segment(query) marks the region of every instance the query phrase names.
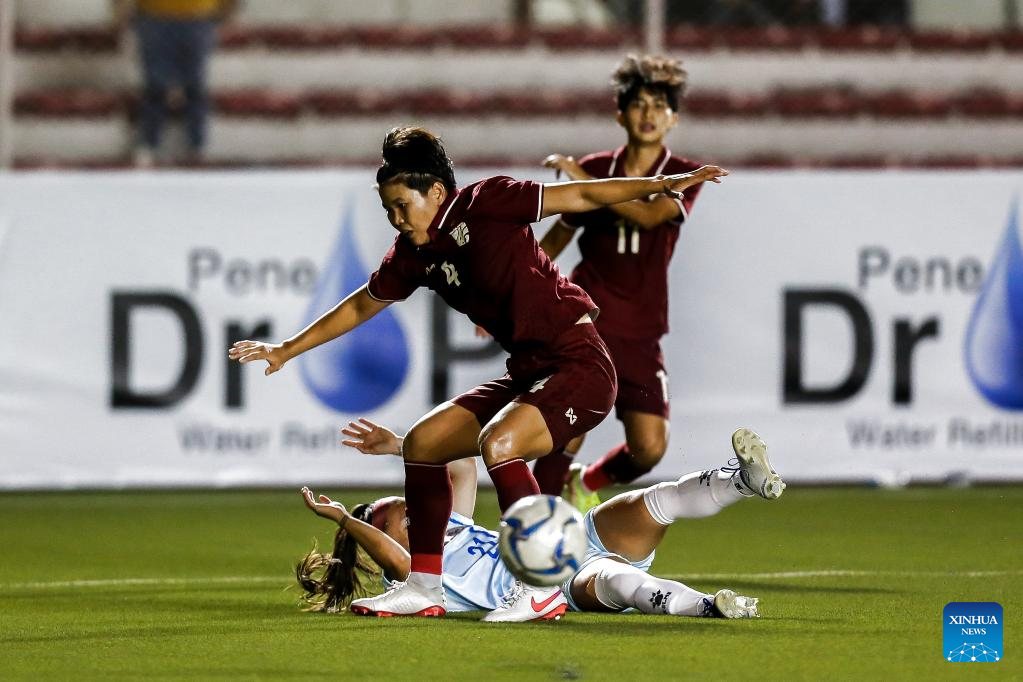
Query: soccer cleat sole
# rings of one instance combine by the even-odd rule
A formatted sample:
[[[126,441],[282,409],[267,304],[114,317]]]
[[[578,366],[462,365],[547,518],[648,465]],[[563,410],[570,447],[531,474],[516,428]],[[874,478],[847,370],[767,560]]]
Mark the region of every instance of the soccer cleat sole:
[[[560,605],[550,611],[550,612],[532,620],[532,622],[551,620],[560,620],[567,611],[569,606],[566,604],[560,604]]]
[[[767,455],[767,446],[758,434],[747,428],[739,428],[732,435],[733,450],[741,462],[747,466],[755,462],[764,469],[770,472],[761,485],[760,495],[769,500],[774,500],[780,497],[787,486],[770,465]]]
[[[381,617],[440,617],[445,615],[446,611],[443,607],[437,606],[432,606],[417,612],[409,614],[405,614],[382,611],[376,611],[360,606],[352,606],[350,608],[353,613],[360,616]]]

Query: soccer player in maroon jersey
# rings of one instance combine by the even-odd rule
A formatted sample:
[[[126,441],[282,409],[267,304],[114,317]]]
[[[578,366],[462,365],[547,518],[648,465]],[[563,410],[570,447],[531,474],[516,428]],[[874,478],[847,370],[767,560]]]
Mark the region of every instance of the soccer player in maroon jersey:
[[[296,335],[280,344],[244,340],[232,345],[228,356],[241,362],[266,360],[268,376],[297,355],[352,330],[394,302],[405,299],[424,285],[489,333],[509,352],[508,373],[435,408],[412,427],[403,441],[411,564],[409,579],[377,597],[354,601],[351,609],[359,614],[437,616],[445,613],[441,575],[444,534],[452,507],[452,491],[444,463],[481,454],[495,485],[502,511],[520,498],[539,491],[526,462],[549,453],[597,425],[613,405],[617,384],[608,351],[591,323],[599,311],[587,294],[562,276],[534,238],[529,224],[550,215],[582,212],[661,192],[677,193],[705,181],[718,182],[728,171],[710,165],[681,175],[544,184],[497,176],[457,189],[451,162],[439,139],[423,128],[393,128],[384,139],[383,160],[376,177],[381,200],[391,225],[401,233],[367,283]]]
[[[584,510],[600,500],[590,493],[613,483],[629,483],[653,469],[666,452],[669,433],[668,377],[659,340],[668,330],[668,267],[683,223],[688,216],[701,185],[687,189],[681,198],[659,193],[589,212],[564,214],[539,243],[552,260],[564,250],[580,227],[579,247],[582,258],[569,279],[586,290],[602,312],[595,324],[610,352],[620,381],[615,410],[625,429],[626,441],[589,466],[573,465],[567,495]],[[678,122],[678,102],[684,90],[686,74],[678,61],[661,57],[627,55],[614,74],[618,124],[624,128],[628,142],[615,150],[588,155],[579,162],[568,156],[553,153],[544,163],[575,180],[689,173],[700,165],[673,155],[663,142],[666,135]],[[573,457],[582,445],[582,437],[535,464],[534,473],[543,493],[560,494]]]

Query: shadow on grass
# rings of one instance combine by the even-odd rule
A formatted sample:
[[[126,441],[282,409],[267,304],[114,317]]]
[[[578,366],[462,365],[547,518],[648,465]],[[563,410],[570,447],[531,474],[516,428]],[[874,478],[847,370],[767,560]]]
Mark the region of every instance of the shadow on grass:
[[[908,590],[878,586],[826,585],[814,585],[791,583],[781,583],[774,581],[728,581],[727,588],[757,596],[757,592],[818,593],[853,594],[884,594],[891,595],[908,593]]]
[[[227,639],[270,630],[282,635],[302,634],[317,637],[341,637],[354,644],[364,636],[367,643],[375,640],[382,630],[423,632],[423,628],[444,631],[465,633],[467,628],[477,634],[511,632],[527,627],[533,633],[558,632],[623,641],[684,633],[687,638],[718,638],[725,632],[733,632],[746,638],[777,637],[780,632],[770,624],[799,623],[801,627],[813,624],[815,634],[833,633],[843,635],[861,631],[857,628],[850,630],[848,621],[842,618],[789,616],[764,618],[757,621],[655,616],[640,614],[604,614],[572,613],[560,621],[524,624],[516,623],[484,624],[479,621],[485,612],[452,613],[441,619],[359,617],[351,614],[316,614],[262,607],[222,612],[212,617],[210,613],[198,614],[195,622],[173,625],[137,623],[127,626],[119,622],[108,627],[59,625],[46,634],[0,636],[0,645],[164,640],[215,636]],[[158,610],[147,614],[159,618],[170,615]],[[863,628],[862,633],[871,634],[872,630]]]

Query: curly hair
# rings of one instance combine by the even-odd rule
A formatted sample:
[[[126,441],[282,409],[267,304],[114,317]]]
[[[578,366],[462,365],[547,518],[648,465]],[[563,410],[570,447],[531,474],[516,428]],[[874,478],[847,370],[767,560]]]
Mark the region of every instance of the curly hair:
[[[679,100],[684,96],[687,83],[687,72],[682,67],[681,61],[662,56],[629,54],[623,60],[613,74],[612,83],[615,89],[618,111],[624,111],[641,90],[645,89],[663,94],[672,110],[677,112]]]
[[[318,552],[315,540],[311,551],[298,562],[295,568],[296,579],[303,590],[302,598],[308,606],[307,611],[334,613],[345,609],[352,599],[367,594],[363,581],[380,574],[375,565],[362,554],[355,539],[342,527],[336,531],[333,551],[330,556]],[[360,504],[352,508],[352,517],[370,523],[370,504]]]
[[[395,127],[386,134],[382,148],[382,163],[377,172],[376,179],[379,186],[392,181],[398,181],[423,194],[436,182],[441,182],[449,192],[456,188],[453,164],[445,150],[440,138],[422,127]]]

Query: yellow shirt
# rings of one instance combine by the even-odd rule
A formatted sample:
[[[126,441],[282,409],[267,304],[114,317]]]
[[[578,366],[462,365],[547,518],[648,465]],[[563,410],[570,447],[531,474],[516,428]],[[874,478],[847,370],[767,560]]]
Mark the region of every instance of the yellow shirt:
[[[153,17],[176,19],[197,19],[214,18],[217,14],[221,4],[220,0],[137,0],[137,7],[139,12]]]

